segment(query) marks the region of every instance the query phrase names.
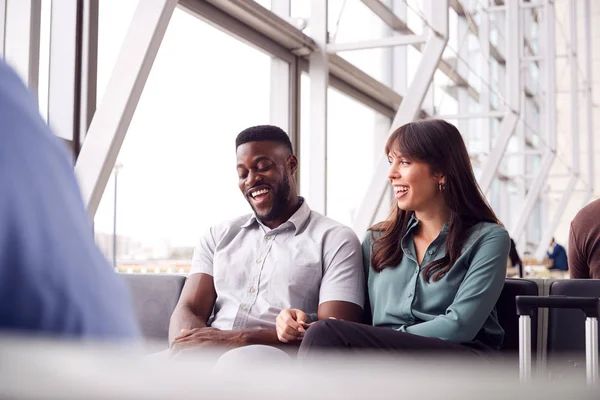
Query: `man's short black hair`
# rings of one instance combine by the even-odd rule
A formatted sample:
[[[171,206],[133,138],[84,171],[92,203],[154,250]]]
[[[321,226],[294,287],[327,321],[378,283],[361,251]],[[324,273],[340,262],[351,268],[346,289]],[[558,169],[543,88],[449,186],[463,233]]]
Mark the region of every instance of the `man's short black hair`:
[[[289,137],[281,128],[270,125],[260,125],[256,126],[250,127],[240,132],[236,138],[236,148],[245,143],[257,141],[272,141],[277,142],[285,146],[289,150],[290,154],[293,154],[292,144]]]

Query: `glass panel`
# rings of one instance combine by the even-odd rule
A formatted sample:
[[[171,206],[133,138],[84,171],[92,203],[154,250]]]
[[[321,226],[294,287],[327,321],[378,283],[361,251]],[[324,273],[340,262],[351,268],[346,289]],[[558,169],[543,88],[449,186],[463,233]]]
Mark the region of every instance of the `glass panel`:
[[[138,4],[139,0],[99,0],[98,43],[97,95],[97,102],[100,103],[121,48],[123,42]]]
[[[142,272],[185,272],[189,267],[194,246],[201,235],[212,225],[252,211],[237,187],[234,138],[247,126],[269,123],[269,94],[271,57],[211,26],[180,9],[176,9],[166,33],[119,155],[120,170],[112,174],[95,218],[96,240],[106,256],[112,259],[112,240],[116,231],[118,263],[121,271]],[[119,36],[110,35],[103,39],[106,48],[110,37],[118,44]],[[113,62],[107,57],[102,57],[100,63]],[[116,212],[116,227],[113,219]]]
[[[334,89],[330,88],[328,92],[327,175],[327,211],[328,216],[348,226],[352,226],[354,217],[370,182],[376,162],[383,153],[384,146],[391,124],[391,120],[359,102]],[[304,72],[301,77],[301,135],[308,135],[310,126],[310,77]],[[301,152],[300,169],[305,168],[310,157],[304,147]],[[307,174],[300,173],[300,192],[308,185]],[[381,205],[381,212],[377,215],[388,215],[390,201]]]
[[[334,89],[328,89],[328,125],[327,148],[327,202],[328,216],[346,225],[351,226],[357,211],[369,185],[377,160],[383,155],[384,145],[391,123],[390,119],[382,115]]]

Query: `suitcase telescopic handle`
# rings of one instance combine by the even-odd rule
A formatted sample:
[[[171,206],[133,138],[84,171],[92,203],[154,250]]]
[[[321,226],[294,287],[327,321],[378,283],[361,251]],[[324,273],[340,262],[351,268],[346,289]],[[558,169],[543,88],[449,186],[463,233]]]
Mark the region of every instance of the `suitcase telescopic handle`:
[[[534,310],[540,308],[552,308],[575,309],[581,309],[585,314],[586,318],[599,318],[600,314],[600,298],[590,297],[555,296],[516,296],[516,303],[517,313],[519,316],[526,315],[531,316]]]

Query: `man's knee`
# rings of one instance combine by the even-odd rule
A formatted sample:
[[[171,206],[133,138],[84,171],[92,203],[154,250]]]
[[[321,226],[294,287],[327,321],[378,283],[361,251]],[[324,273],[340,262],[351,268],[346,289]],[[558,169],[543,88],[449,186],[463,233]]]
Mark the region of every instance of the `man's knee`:
[[[275,347],[263,345],[251,345],[234,349],[228,351],[220,357],[215,366],[215,369],[225,371],[240,365],[249,364],[264,363],[270,365],[277,363],[283,363],[291,361],[289,355],[283,351]]]

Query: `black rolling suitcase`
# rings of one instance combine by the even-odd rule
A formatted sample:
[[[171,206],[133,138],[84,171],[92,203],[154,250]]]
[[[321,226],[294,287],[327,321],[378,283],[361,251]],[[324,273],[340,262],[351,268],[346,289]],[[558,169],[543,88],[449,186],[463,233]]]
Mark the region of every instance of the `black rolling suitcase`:
[[[581,309],[584,313],[586,317],[585,325],[586,345],[586,375],[588,386],[598,385],[598,319],[600,312],[600,298],[588,297],[553,296],[516,296],[516,307],[519,318],[519,359],[520,381],[527,382],[531,380],[531,372],[532,368],[531,359],[531,316],[534,309],[541,308],[556,308]]]

